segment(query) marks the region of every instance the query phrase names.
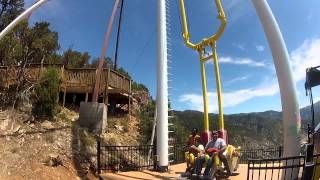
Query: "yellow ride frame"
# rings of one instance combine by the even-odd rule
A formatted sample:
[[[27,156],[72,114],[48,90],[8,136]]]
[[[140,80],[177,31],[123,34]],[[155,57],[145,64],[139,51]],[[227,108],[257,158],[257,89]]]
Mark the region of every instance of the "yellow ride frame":
[[[208,108],[207,88],[206,83],[205,62],[210,59],[213,58],[215,68],[216,82],[217,93],[218,97],[219,117],[219,128],[224,129],[223,107],[222,106],[222,92],[221,88],[219,68],[218,63],[218,59],[216,51],[216,41],[220,38],[224,31],[226,24],[226,17],[220,0],[215,0],[216,5],[218,12],[218,19],[220,20],[221,24],[216,33],[210,37],[202,39],[202,41],[196,44],[190,43],[190,34],[189,34],[187,21],[184,3],[184,0],[180,0],[181,12],[182,16],[183,32],[183,37],[186,45],[194,50],[198,51],[200,58],[201,69],[202,81],[203,94],[204,106],[204,131],[209,131]],[[205,56],[205,47],[207,47],[210,46],[212,50],[212,54],[208,56]]]

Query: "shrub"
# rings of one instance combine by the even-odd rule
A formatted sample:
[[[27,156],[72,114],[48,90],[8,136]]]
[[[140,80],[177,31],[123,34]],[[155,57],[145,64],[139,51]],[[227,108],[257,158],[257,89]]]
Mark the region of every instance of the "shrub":
[[[141,108],[139,114],[139,120],[140,118],[139,125],[139,132],[141,136],[139,141],[140,141],[141,144],[146,144],[150,140],[153,128],[153,123],[155,111],[155,105],[156,107],[155,101],[153,101],[148,104],[148,105]]]
[[[149,92],[148,88],[144,85],[136,82],[133,82],[132,85],[132,91],[144,91]]]
[[[59,75],[56,69],[52,68],[49,68],[48,70],[41,78],[35,89],[36,95],[36,99],[34,103],[33,104],[33,113],[37,118],[46,117],[52,118],[55,113],[56,113],[57,107],[57,101],[59,90]]]

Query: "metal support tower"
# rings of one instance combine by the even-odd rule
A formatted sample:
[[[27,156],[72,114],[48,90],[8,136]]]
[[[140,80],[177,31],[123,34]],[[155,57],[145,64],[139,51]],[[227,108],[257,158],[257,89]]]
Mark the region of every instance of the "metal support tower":
[[[166,169],[169,165],[168,160],[168,89],[167,56],[167,40],[166,17],[166,0],[158,0],[158,26],[157,31],[158,44],[157,49],[158,49],[157,58],[157,100],[156,104],[157,108],[157,154],[159,157],[158,167]]]

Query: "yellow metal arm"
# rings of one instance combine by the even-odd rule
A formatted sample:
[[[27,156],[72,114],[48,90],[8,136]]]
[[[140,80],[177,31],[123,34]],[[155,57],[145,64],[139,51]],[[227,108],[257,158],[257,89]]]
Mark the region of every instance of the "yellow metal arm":
[[[223,33],[227,22],[225,14],[220,0],[215,0],[216,5],[218,10],[218,19],[219,19],[221,23],[220,27],[219,27],[217,32],[212,36],[209,39],[210,42],[216,41],[221,37]]]
[[[209,38],[205,38],[200,42],[196,44],[190,42],[190,35],[188,29],[188,25],[187,21],[185,8],[184,4],[184,0],[180,0],[181,12],[182,17],[183,35],[184,41],[186,45],[194,50],[198,51],[200,58],[201,71],[202,81],[203,94],[204,110],[204,131],[207,132],[209,131],[208,108],[208,102],[206,82],[205,63],[208,60],[212,58],[214,61],[216,80],[217,91],[219,111],[219,128],[224,130],[224,125],[222,99],[222,92],[221,88],[219,68],[218,63],[218,59],[216,51],[216,42],[222,35],[224,31],[227,22],[225,14],[220,0],[214,0],[218,11],[218,18],[221,23],[216,33]],[[205,47],[209,46],[212,48],[212,54],[206,58],[204,53]]]
[[[184,0],[180,0],[181,13],[182,19],[183,33],[183,37],[186,45],[191,48],[195,50],[196,50],[196,46],[192,43],[190,42],[190,38],[189,34],[187,21],[185,9],[184,2]]]
[[[216,82],[216,86],[218,99],[219,117],[219,129],[224,129],[224,125],[223,108],[222,91],[220,77],[220,72],[218,63],[218,59],[216,51],[216,45],[215,43],[210,47],[212,47],[213,59],[215,68]]]
[[[208,38],[203,39],[202,41],[196,44],[192,43],[190,40],[190,35],[188,29],[188,25],[187,21],[185,8],[184,4],[184,0],[180,0],[181,13],[182,19],[183,33],[183,37],[186,45],[191,48],[195,50],[201,51],[204,47],[208,46],[215,41],[217,41],[222,35],[224,31],[226,24],[226,18],[221,2],[221,0],[215,0],[216,5],[218,10],[218,19],[220,20],[221,24],[216,33],[210,37]]]

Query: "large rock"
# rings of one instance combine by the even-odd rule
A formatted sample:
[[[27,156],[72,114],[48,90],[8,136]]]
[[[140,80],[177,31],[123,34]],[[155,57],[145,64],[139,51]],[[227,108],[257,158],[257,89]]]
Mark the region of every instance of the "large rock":
[[[51,130],[49,129],[54,129],[54,127],[50,121],[46,120],[40,125],[45,129]]]

